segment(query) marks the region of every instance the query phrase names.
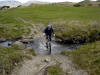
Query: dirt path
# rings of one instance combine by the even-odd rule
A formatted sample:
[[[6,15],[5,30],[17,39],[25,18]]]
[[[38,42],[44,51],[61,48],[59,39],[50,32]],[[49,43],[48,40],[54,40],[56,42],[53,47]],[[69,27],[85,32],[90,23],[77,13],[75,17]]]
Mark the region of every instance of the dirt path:
[[[25,60],[22,66],[23,67],[18,68],[17,66],[16,70],[15,68],[11,75],[44,75],[44,72],[47,67],[50,66],[54,65],[59,64],[63,71],[64,75],[66,75],[67,72],[68,74],[69,75],[88,75],[85,71],[81,70],[79,70],[75,69],[72,63],[69,59],[68,57],[60,55],[37,55],[39,56],[35,56],[31,59],[33,60]]]

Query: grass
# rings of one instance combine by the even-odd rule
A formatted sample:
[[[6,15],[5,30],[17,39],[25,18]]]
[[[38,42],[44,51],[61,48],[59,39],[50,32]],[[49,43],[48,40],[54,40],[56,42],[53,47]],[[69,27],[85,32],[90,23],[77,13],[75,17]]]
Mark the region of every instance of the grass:
[[[89,31],[89,26],[92,26],[98,25],[100,27],[99,25],[100,17],[99,13],[100,11],[99,7],[68,7],[53,5],[35,5],[37,6],[32,5],[28,7],[26,7],[20,8],[7,10],[3,11],[0,11],[0,37],[4,37],[6,38],[10,37],[15,38],[22,35],[26,34],[25,30],[29,30],[28,33],[30,32],[30,31],[27,26],[30,26],[30,24],[25,23],[21,20],[18,18],[21,18],[27,21],[31,22],[35,24],[41,24],[41,22],[45,26],[50,23],[51,25],[52,23],[55,28],[55,30],[56,36],[62,39],[66,40],[70,40],[75,39],[71,37],[75,37],[76,40],[81,40],[78,38],[83,38],[83,39],[88,37],[88,33],[93,34],[87,31]],[[77,34],[80,34],[78,37]],[[85,33],[86,31],[86,35],[84,35]],[[60,29],[61,31],[58,30]],[[94,27],[90,27],[92,28]],[[82,36],[83,35],[85,36]]]
[[[88,21],[86,22],[90,21],[90,17],[92,21],[95,20],[99,21],[100,20],[99,11],[100,13],[99,7],[86,7],[88,8],[84,7],[78,7],[80,8],[72,7],[67,7],[52,5],[39,5],[41,6],[34,7],[20,8],[15,10],[11,10],[7,11],[6,15],[7,14],[8,14],[12,16],[18,18],[16,17],[20,17],[26,19],[26,20],[30,20],[37,23],[44,23],[44,24],[49,22],[53,22],[53,21],[61,19],[64,20],[77,20]],[[3,13],[5,13],[4,11]]]
[[[47,71],[49,75],[63,75],[61,69],[57,66],[50,66],[52,67],[48,67]]]
[[[4,70],[6,74],[9,74],[14,67],[15,65],[16,67],[16,63],[17,64],[22,61],[23,61],[24,54],[23,53],[20,49],[14,46],[10,48],[0,47],[0,75],[2,75],[2,74]]]
[[[2,37],[7,39],[7,38],[15,38],[24,35],[24,34],[28,34],[30,32],[30,29],[28,28],[28,26],[30,26],[29,24],[28,26],[24,23],[22,21],[18,20],[17,18],[12,15],[12,13],[8,13],[10,10],[2,11],[0,12],[0,37]],[[27,32],[25,32],[27,30]],[[13,12],[14,13],[14,12]],[[27,27],[26,26],[27,26]]]
[[[40,24],[38,25],[44,24],[45,27],[47,24],[51,24],[55,27],[54,28],[56,35],[56,37],[66,41],[75,42],[73,43],[88,42],[92,42],[98,40],[100,40],[100,8],[98,7],[69,7],[53,5],[35,5],[37,6],[32,5],[28,7],[19,8],[15,9],[11,9],[3,11],[0,11],[0,38],[15,38],[26,34],[27,36],[30,32],[30,28],[29,28],[31,25],[22,21],[21,19],[22,19],[34,24]],[[94,43],[79,47],[75,52],[71,52],[76,59],[74,61],[74,62],[79,63],[79,65],[83,68],[87,69],[90,73],[94,75],[99,74],[99,67],[100,67],[98,63],[100,63],[99,60],[100,57],[99,52],[99,42],[95,42],[97,43]],[[1,65],[5,65],[9,67],[6,68],[12,68],[14,63],[14,62],[18,61],[19,63],[22,58],[20,58],[24,55],[16,48],[12,47],[10,48],[6,48],[0,47],[0,63],[0,67],[2,67]],[[54,74],[58,73],[59,70],[55,70],[55,66],[54,69],[52,68],[51,67],[50,72],[52,72],[52,69],[53,69]],[[96,46],[96,48],[92,48],[95,46]],[[80,61],[81,62],[77,62],[79,60],[80,59]],[[34,52],[31,53],[34,54]],[[79,58],[84,58],[82,59]],[[41,31],[43,31],[42,29]],[[97,65],[99,66],[96,66]]]
[[[55,31],[57,32],[55,32],[57,37],[61,39],[66,41],[66,43],[70,43],[68,42],[74,43],[78,43],[91,42],[98,40],[100,40],[100,32],[99,28],[100,30],[100,25],[98,24],[93,24],[89,25],[70,25],[64,26],[63,24],[60,28],[60,26],[56,27],[58,26],[55,26]]]
[[[31,49],[27,49],[29,50],[29,54],[33,54],[31,55],[36,56],[35,50]]]
[[[26,57],[27,59],[32,59],[31,55],[34,55],[35,56],[36,54],[35,54],[35,51],[33,49],[28,49],[28,50],[25,49],[24,51],[17,46],[12,46],[13,47],[7,48],[7,47],[2,47],[0,46],[0,75],[2,75],[4,70],[6,75],[7,74],[7,75],[10,74],[10,72],[12,71],[15,66],[17,66],[19,63],[22,62]],[[27,54],[23,53],[26,52]],[[28,51],[28,52],[27,51]],[[28,55],[29,54],[29,55]]]
[[[89,75],[100,75],[100,41],[98,41],[96,42],[87,44],[79,47],[75,50],[70,52],[62,52],[63,55],[72,55],[73,62],[77,64],[79,68],[85,69],[88,73],[89,71]]]
[[[9,38],[16,38],[26,34],[30,33],[30,29],[29,28],[25,28],[25,26],[24,25],[20,25],[16,24],[15,25],[11,24],[3,24],[5,25],[1,25],[0,28],[0,37],[8,39]],[[27,31],[27,32],[24,31],[28,30]]]

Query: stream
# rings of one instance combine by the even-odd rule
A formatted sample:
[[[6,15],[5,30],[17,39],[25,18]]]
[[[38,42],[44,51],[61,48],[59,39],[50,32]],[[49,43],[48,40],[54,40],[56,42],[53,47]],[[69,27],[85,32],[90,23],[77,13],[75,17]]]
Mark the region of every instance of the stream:
[[[34,40],[28,43],[24,43],[25,46],[28,47],[33,48],[35,50],[36,54],[44,54],[42,55],[46,54],[50,53],[49,52],[46,47],[46,45],[44,41],[45,40],[38,39],[40,40]],[[63,44],[53,41],[51,43],[52,50],[51,53],[54,54],[58,54],[62,52],[63,51],[71,51],[77,48],[77,46],[81,45],[79,44]],[[0,45],[1,46],[7,47],[11,47],[11,45],[9,45],[9,42],[13,42],[11,41],[4,41],[6,42],[1,42]]]

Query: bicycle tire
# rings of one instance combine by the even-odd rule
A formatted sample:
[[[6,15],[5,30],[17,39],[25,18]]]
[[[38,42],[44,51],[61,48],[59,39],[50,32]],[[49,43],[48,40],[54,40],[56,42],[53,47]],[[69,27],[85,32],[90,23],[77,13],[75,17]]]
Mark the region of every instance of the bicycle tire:
[[[51,55],[51,42],[49,42],[49,52]]]

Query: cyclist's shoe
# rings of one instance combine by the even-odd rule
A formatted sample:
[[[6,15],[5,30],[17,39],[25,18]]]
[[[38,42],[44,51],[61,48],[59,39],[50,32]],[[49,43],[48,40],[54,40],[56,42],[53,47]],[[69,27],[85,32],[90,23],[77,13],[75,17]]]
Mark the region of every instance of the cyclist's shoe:
[[[46,45],[47,50],[48,48],[48,46]]]
[[[48,50],[48,45],[47,48]]]

